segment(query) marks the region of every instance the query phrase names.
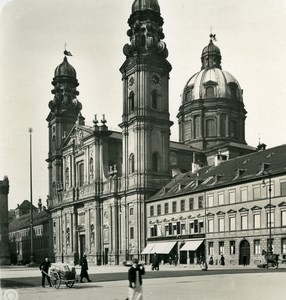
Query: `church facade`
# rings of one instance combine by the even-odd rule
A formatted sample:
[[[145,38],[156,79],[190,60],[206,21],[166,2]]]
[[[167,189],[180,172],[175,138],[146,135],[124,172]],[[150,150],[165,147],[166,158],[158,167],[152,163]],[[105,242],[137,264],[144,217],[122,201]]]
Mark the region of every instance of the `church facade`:
[[[85,252],[90,261],[99,264],[118,264],[127,259],[149,253],[145,248],[151,231],[150,226],[157,220],[149,219],[152,201],[159,201],[156,197],[158,191],[167,190],[173,176],[178,176],[176,180],[188,172],[194,173],[198,168],[214,165],[218,159],[230,159],[256,152],[256,149],[247,145],[245,139],[245,124],[246,112],[243,102],[242,90],[236,78],[221,68],[221,54],[212,35],[208,45],[202,50],[202,69],[189,79],[183,91],[182,102],[178,112],[179,130],[179,142],[170,142],[170,129],[172,125],[169,115],[169,75],[172,68],[167,59],[168,49],[164,41],[163,22],[157,0],[134,1],[128,23],[130,28],[127,33],[130,42],[123,47],[125,59],[120,69],[123,85],[123,104],[122,121],[117,132],[109,130],[104,115],[99,121],[95,115],[92,127],[85,125],[85,120],[81,113],[82,105],[77,98],[79,94],[77,75],[75,70],[65,57],[62,63],[55,69],[52,92],[54,96],[49,105],[50,112],[47,118],[49,134],[49,151],[47,160],[49,173],[49,210],[51,214],[51,248],[55,261],[77,263]],[[180,234],[176,228],[176,235]]]

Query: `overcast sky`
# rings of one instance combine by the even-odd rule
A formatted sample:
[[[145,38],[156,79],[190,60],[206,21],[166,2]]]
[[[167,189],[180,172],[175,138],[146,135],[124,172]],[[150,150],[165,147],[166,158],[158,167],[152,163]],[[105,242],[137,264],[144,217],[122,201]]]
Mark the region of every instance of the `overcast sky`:
[[[0,113],[1,138],[0,149],[0,181],[6,174],[10,181],[9,208],[14,208],[25,199],[30,199],[29,178],[29,127],[33,127],[33,204],[37,203],[39,196],[45,201],[48,193],[48,173],[46,160],[48,151],[48,132],[46,118],[49,112],[48,103],[51,99],[52,80],[56,66],[62,62],[64,46],[67,42],[67,48],[73,55],[69,60],[76,70],[79,83],[79,99],[83,105],[82,113],[86,120],[87,125],[92,125],[93,114],[106,115],[107,124],[110,128],[119,130],[118,125],[121,121],[122,105],[122,84],[119,69],[125,58],[121,49],[129,40],[126,34],[128,27],[127,21],[131,12],[132,0],[16,0],[6,1],[0,0],[1,9],[0,28]],[[176,115],[181,102],[180,96],[187,81],[193,74],[200,70],[200,58],[202,50],[209,42],[210,27],[217,37],[216,45],[220,48],[222,56],[222,68],[236,77],[244,91],[244,101],[247,112],[246,129],[246,142],[252,146],[257,146],[259,138],[270,148],[286,142],[286,21],[286,0],[159,0],[162,15],[165,23],[163,27],[169,52],[168,60],[174,66],[170,76],[170,108],[171,120],[175,123],[171,129],[172,133],[171,140],[178,140],[178,129]]]

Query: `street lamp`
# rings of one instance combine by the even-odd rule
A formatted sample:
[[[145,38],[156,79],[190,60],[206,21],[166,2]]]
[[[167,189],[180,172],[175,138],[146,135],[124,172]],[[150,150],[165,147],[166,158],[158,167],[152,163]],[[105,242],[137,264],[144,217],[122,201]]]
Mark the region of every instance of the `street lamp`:
[[[269,245],[269,252],[272,253],[272,222],[272,218],[271,214],[272,214],[271,195],[272,190],[271,177],[271,173],[267,170],[265,170],[261,173],[264,175],[267,177],[268,177],[269,187],[268,186],[269,196],[269,229],[269,240],[270,238]],[[263,184],[265,184],[265,180],[263,178]]]
[[[27,130],[29,131],[30,141],[30,243],[31,251],[30,262],[29,266],[33,266],[34,265],[33,246],[33,215],[32,192],[32,134],[33,130],[34,129],[30,128]]]

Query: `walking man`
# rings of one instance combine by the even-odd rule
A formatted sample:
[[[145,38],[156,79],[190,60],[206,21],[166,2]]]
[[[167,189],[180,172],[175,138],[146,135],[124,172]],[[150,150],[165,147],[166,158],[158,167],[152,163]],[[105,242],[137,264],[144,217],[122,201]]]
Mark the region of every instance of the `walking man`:
[[[87,282],[91,282],[91,280],[90,279],[87,270],[88,272],[88,263],[86,257],[86,255],[85,252],[81,261],[81,269],[80,278],[80,282],[83,283],[83,278],[85,278],[89,281]]]
[[[42,287],[45,287],[45,279],[46,277],[49,284],[51,288],[52,287],[49,275],[48,276],[49,269],[51,265],[51,262],[50,262],[48,257],[46,257],[44,261],[42,263],[39,268],[41,270],[42,276]]]
[[[142,277],[145,273],[145,269],[143,265],[139,265],[138,263],[138,259],[134,258],[132,261],[133,263],[128,272],[129,287],[128,292],[128,300],[143,300],[142,283]]]

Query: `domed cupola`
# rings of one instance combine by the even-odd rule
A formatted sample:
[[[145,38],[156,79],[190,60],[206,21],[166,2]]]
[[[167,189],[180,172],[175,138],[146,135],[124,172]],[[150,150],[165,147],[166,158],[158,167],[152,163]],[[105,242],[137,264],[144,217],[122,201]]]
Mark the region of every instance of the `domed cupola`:
[[[221,68],[221,55],[220,50],[213,42],[213,35],[210,35],[211,38],[209,44],[203,49],[201,57],[202,67],[202,69],[217,68]]]
[[[152,10],[156,12],[160,13],[160,8],[158,3],[157,0],[135,0],[132,6],[132,13],[134,13],[135,11],[139,11],[148,10],[146,9]]]
[[[63,62],[58,66],[56,68],[54,73],[54,77],[63,76],[71,77],[76,78],[76,72],[72,65],[70,65],[68,61],[66,56],[65,55]]]
[[[82,107],[81,103],[76,99],[79,94],[76,88],[79,84],[76,76],[76,72],[74,68],[68,61],[66,56],[65,56],[62,63],[55,68],[54,77],[52,83],[54,87],[51,94],[54,94],[54,99],[49,102],[49,107],[52,113],[59,113],[59,112],[63,113],[67,112],[77,118],[78,115]]]
[[[180,141],[202,149],[209,148],[219,144],[226,143],[231,141],[246,144],[244,131],[246,114],[243,102],[243,92],[236,78],[227,71],[222,70],[221,65],[221,54],[220,50],[214,43],[215,35],[210,35],[211,38],[209,44],[203,49],[201,57],[202,66],[200,72],[194,74],[187,82],[184,88],[182,96],[182,103],[177,116],[179,120],[179,129]]]

